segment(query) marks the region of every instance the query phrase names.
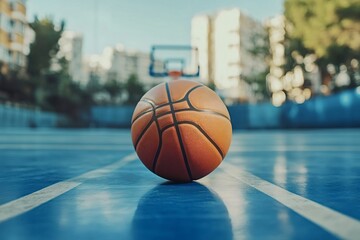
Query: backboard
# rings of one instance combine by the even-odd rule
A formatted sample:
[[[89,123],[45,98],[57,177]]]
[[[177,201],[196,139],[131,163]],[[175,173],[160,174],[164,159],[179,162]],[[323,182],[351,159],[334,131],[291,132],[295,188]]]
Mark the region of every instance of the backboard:
[[[155,45],[151,48],[149,72],[149,75],[153,77],[166,77],[181,76],[187,78],[199,77],[198,49],[194,47],[186,45]]]

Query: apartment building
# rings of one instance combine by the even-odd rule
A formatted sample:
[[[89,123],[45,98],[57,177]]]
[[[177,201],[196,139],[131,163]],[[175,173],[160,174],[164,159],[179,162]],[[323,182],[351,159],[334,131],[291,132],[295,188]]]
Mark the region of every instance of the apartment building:
[[[254,34],[265,32],[263,25],[236,8],[220,10],[215,14],[195,16],[192,20],[191,41],[194,46],[199,48],[200,79],[207,78],[209,82],[214,82],[220,94],[225,98],[230,98],[236,101],[255,101],[254,96],[251,90],[251,86],[244,80],[247,76],[255,75],[265,70],[266,66],[265,60],[251,55],[250,51],[252,47]]]
[[[34,32],[29,26],[26,17],[26,0],[1,0],[0,3],[0,62],[2,63],[3,67],[6,66],[6,71],[9,69],[19,69],[26,67],[26,56],[29,52],[29,47],[30,43],[34,40],[35,36]]]
[[[83,37],[81,33],[79,33],[71,31],[64,31],[59,41],[59,45],[60,47],[59,54],[58,52],[59,57],[65,57],[65,58],[68,62],[69,66],[68,67],[69,74],[73,80],[77,82],[81,82],[83,77],[83,56],[82,51],[83,41]]]

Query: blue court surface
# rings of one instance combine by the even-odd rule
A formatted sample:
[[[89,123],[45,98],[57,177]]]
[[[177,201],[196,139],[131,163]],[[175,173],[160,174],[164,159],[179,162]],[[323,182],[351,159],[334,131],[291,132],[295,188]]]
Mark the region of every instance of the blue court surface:
[[[360,239],[360,130],[249,131],[235,132],[230,151],[219,168],[205,178],[189,184],[173,184],[158,177],[146,169],[135,155],[128,130],[2,130],[0,136],[0,239],[182,239]]]

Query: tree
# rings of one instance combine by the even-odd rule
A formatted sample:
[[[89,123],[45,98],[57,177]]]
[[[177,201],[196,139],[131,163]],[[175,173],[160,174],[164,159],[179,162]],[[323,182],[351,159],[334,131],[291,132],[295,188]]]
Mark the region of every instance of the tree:
[[[359,59],[360,55],[360,2],[356,0],[285,0],[285,14],[287,21],[287,35],[288,33],[287,53],[288,61],[291,61],[292,53],[295,51],[303,56],[305,54],[314,53],[317,58],[316,62],[323,73],[326,73],[326,66],[331,63],[338,68],[343,64],[350,68],[352,59]]]
[[[253,57],[264,60],[267,66],[265,70],[257,74],[254,74],[250,76],[244,76],[244,80],[250,85],[258,99],[269,99],[269,94],[267,89],[266,78],[270,71],[270,65],[272,57],[272,54],[270,46],[269,35],[268,28],[263,32],[258,32],[254,33],[251,37],[251,41],[252,45],[247,50]]]
[[[128,104],[136,104],[140,99],[143,95],[145,93],[143,85],[140,83],[136,74],[131,74],[126,83],[125,84],[124,88],[125,88],[128,95],[128,98],[126,102]]]
[[[116,98],[122,93],[123,87],[121,83],[120,83],[115,79],[111,79],[105,83],[103,87],[104,89],[109,95],[112,103],[114,103],[116,102]]]
[[[87,114],[90,108],[93,103],[91,94],[81,87],[79,83],[73,81],[68,73],[68,62],[65,58],[61,58],[57,60],[59,65],[59,71],[53,71],[48,73],[45,77],[45,85],[47,89],[45,97],[45,101],[43,101],[41,106],[45,109],[53,111],[67,115],[71,119],[73,124],[80,124],[83,119],[83,116]]]
[[[39,20],[36,16],[34,20],[30,25],[35,32],[35,40],[30,46],[30,52],[28,56],[28,73],[32,76],[37,77],[41,75],[44,71],[47,72],[51,65],[51,61],[55,56],[59,50],[59,46],[58,42],[61,37],[63,31],[65,26],[65,22],[63,21],[61,22],[60,27],[56,27],[52,19],[48,17]]]
[[[28,56],[28,66],[27,71],[31,81],[35,87],[33,95],[34,93],[35,104],[47,110],[52,110],[56,107],[48,105],[51,103],[45,101],[49,95],[55,94],[60,80],[59,75],[65,72],[63,70],[58,73],[51,71],[51,66],[55,57],[59,50],[59,46],[58,42],[64,29],[65,25],[64,21],[61,22],[60,26],[56,26],[52,19],[49,16],[42,19],[35,17],[33,22],[29,24],[35,32],[35,40],[30,46],[30,52]]]
[[[267,89],[266,78],[269,73],[269,68],[266,68],[264,71],[257,74],[244,77],[244,80],[250,85],[258,100],[268,100],[271,95]]]
[[[216,84],[212,81],[210,82],[208,82],[206,86],[210,88],[211,90],[215,91],[216,89]]]
[[[69,74],[68,67],[68,61],[63,57],[59,57],[58,53],[59,49],[59,40],[63,32],[65,24],[63,20],[58,27],[49,16],[39,20],[36,16],[34,20],[30,25],[34,30],[36,35],[35,41],[30,45],[30,52],[28,56],[28,71],[31,80],[36,87],[35,97],[37,105],[43,109],[49,111],[54,111],[66,115],[71,119],[73,123],[78,123],[82,120],[83,115],[87,113],[92,103],[92,99],[91,94],[83,89],[78,83],[74,82]]]
[[[267,65],[270,65],[270,63],[272,55],[270,45],[268,28],[267,30],[266,28],[264,32],[257,32],[253,33],[250,39],[251,39],[251,45],[249,49],[247,49],[248,52],[255,57],[259,58],[264,59]]]

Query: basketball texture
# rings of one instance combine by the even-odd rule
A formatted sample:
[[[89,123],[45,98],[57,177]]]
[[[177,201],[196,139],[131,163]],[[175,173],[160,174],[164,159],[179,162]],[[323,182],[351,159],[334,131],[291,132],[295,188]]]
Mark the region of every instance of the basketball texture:
[[[232,129],[229,114],[225,106],[217,94],[207,87],[197,82],[185,80],[178,80],[160,84],[149,90],[141,99],[134,110],[131,129],[132,139],[135,149],[140,159],[147,168],[159,176],[172,181],[181,182],[187,182],[201,178],[213,171],[221,162],[227,153],[231,142]]]

